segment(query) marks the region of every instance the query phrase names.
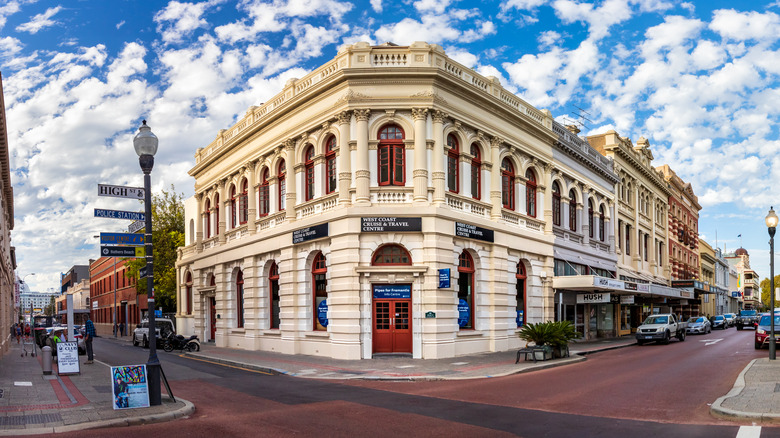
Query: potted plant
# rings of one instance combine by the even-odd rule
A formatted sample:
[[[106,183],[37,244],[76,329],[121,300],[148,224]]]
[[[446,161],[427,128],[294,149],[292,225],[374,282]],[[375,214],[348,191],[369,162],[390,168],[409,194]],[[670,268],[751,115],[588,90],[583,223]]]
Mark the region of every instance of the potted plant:
[[[529,343],[533,343],[537,347],[542,347],[542,350],[537,357],[537,359],[545,360],[554,357],[564,357],[568,355],[568,342],[581,336],[580,333],[576,332],[573,325],[570,321],[549,321],[535,324],[531,323],[525,324],[518,333],[519,337]]]

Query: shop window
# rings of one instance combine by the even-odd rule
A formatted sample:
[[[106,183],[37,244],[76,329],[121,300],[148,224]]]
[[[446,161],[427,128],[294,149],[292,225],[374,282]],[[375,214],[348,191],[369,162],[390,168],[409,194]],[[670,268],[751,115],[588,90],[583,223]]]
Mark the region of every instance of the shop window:
[[[313,146],[309,145],[304,155],[305,177],[305,184],[304,182],[305,190],[305,200],[308,201],[314,198],[314,150]]]
[[[522,261],[517,263],[516,276],[516,318],[517,328],[522,326],[527,322],[526,301],[526,281],[527,277],[525,268]]]
[[[267,168],[265,168],[262,173],[262,181],[259,188],[258,192],[259,200],[258,204],[259,210],[259,214],[261,217],[266,216],[270,213],[269,185],[268,176],[269,176],[269,172]]]
[[[239,270],[237,275],[236,282],[236,289],[237,311],[237,328],[243,328],[245,320],[244,297],[244,284],[243,273]]]
[[[231,229],[238,227],[238,223],[237,210],[238,212],[237,204],[238,200],[236,196],[236,189],[235,185],[231,185],[230,194],[230,215],[231,219],[230,224]]]
[[[481,164],[482,166],[480,151],[479,147],[476,144],[472,144],[470,152],[472,156],[471,165],[471,190],[472,198],[477,200],[481,199]]]
[[[589,199],[588,202],[588,219],[589,237],[592,238],[594,237],[594,216],[593,203],[591,199]]]
[[[576,192],[572,189],[569,193],[569,227],[571,231],[577,231],[577,217],[576,219],[577,207]]]
[[[394,185],[401,186],[405,185],[405,159],[404,134],[402,129],[395,125],[389,125],[384,127],[379,131],[378,160],[378,165],[379,185]]]
[[[247,223],[248,219],[248,182],[245,178],[242,183],[241,193],[239,199],[239,223],[243,224]]]
[[[605,241],[605,209],[603,205],[601,205],[599,209],[599,240],[603,242]]]
[[[411,265],[412,263],[409,253],[402,247],[399,245],[392,244],[388,245],[385,245],[376,250],[372,259],[372,265],[378,266],[385,265]]]
[[[460,329],[474,329],[474,316],[475,312],[474,301],[474,277],[475,271],[473,259],[467,251],[463,251],[460,256],[458,270],[459,274],[458,285],[458,324]]]
[[[326,143],[326,153],[325,157],[326,161],[326,193],[336,192],[338,179],[336,161],[336,136],[330,136]]]
[[[552,204],[552,214],[553,224],[557,226],[561,226],[561,190],[558,182],[554,182],[552,186],[553,195]]]
[[[271,329],[280,329],[280,309],[279,286],[279,278],[278,265],[273,261],[269,273],[269,284],[271,305],[270,326]]]
[[[185,298],[184,296],[185,304],[185,315],[192,315],[192,275],[188,271],[185,280]]]
[[[322,314],[327,314],[327,284],[326,275],[327,271],[326,260],[322,253],[318,253],[313,262],[312,267],[312,280],[314,292],[314,313],[314,330],[327,330],[327,320],[319,316]]]
[[[503,158],[501,166],[502,198],[502,207],[514,211],[514,168],[511,162],[508,158]]]
[[[205,201],[203,214],[205,237],[207,239],[211,237],[211,211],[210,200],[206,199]]]
[[[447,187],[450,192],[457,193],[459,192],[458,164],[459,154],[459,147],[457,139],[453,134],[449,134],[447,137],[448,152],[447,150]]]
[[[527,169],[525,176],[527,180],[526,183],[526,207],[527,215],[532,217],[536,217],[536,202],[537,182],[535,172],[531,169]]]
[[[279,211],[285,210],[286,186],[286,179],[285,181],[286,171],[285,164],[284,160],[281,160],[278,166],[277,172],[278,178],[278,193]]]

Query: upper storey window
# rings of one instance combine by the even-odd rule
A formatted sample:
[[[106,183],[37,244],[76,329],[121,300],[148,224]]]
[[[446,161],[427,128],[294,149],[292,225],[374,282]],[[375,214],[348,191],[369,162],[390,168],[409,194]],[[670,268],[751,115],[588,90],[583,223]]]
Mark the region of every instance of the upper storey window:
[[[270,213],[269,191],[268,170],[267,168],[263,170],[262,177],[262,181],[259,188],[258,192],[259,200],[258,207],[259,205],[259,216],[266,216]]]
[[[572,189],[569,193],[569,225],[569,229],[576,232],[577,228],[577,218],[576,213],[577,207],[576,192]]]
[[[211,237],[211,216],[212,212],[211,209],[210,200],[206,199],[203,213],[204,217],[204,222],[205,238],[207,239]]]
[[[337,187],[337,180],[338,180],[336,164],[336,136],[330,136],[326,143],[326,193],[331,193],[335,191]]]
[[[405,160],[404,133],[402,129],[396,125],[389,125],[382,128],[379,132],[378,158],[379,172],[379,179],[378,180],[380,185],[392,185],[401,186],[405,185]]]
[[[481,160],[480,149],[476,144],[472,144],[471,147],[470,152],[472,156],[471,167],[471,193],[473,198],[478,200],[481,199]]]
[[[239,223],[243,224],[247,223],[248,219],[248,182],[245,178],[242,183],[241,193],[239,197]]]
[[[305,200],[308,201],[314,198],[314,146],[309,145],[304,155],[305,177]]]
[[[457,193],[459,192],[459,174],[458,169],[459,147],[457,139],[452,133],[447,136],[447,144],[449,148],[447,152],[447,187],[450,192]]]
[[[531,169],[527,169],[525,176],[527,180],[526,183],[526,209],[528,216],[536,217],[536,200],[537,182],[535,172]]]
[[[514,168],[510,160],[506,158],[503,158],[501,166],[502,198],[502,203],[503,207],[514,211]]]
[[[552,204],[552,208],[553,224],[557,226],[561,226],[561,191],[558,182],[554,182],[552,186],[553,196]]]
[[[399,245],[393,244],[385,245],[378,249],[375,253],[372,260],[372,265],[376,266],[381,265],[410,265],[412,264],[410,255],[404,248]]]
[[[236,186],[232,184],[230,192],[230,200],[231,228],[236,228],[238,225],[238,218],[237,214],[238,210],[238,205],[237,207],[238,200],[236,196]]]
[[[286,186],[286,179],[285,181],[286,172],[285,161],[281,160],[279,164],[277,173],[278,177],[278,191],[279,211],[285,210]]]

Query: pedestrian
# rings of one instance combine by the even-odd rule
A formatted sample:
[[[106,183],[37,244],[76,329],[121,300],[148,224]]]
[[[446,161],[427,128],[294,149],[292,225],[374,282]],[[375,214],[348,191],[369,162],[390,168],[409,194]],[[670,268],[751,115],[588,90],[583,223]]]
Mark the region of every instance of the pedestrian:
[[[120,322],[119,326],[120,330],[120,336],[122,336],[122,338],[125,334],[125,326],[124,322]]]
[[[25,324],[24,330],[25,342],[29,342],[29,340],[31,333],[31,328],[29,323],[25,323]]]
[[[86,324],[85,322],[85,328],[84,341],[87,353],[87,359],[84,364],[93,364],[93,339],[96,334],[95,327],[88,313]]]
[[[16,332],[16,336],[17,344],[19,344],[22,337],[22,327],[18,322],[15,328]]]

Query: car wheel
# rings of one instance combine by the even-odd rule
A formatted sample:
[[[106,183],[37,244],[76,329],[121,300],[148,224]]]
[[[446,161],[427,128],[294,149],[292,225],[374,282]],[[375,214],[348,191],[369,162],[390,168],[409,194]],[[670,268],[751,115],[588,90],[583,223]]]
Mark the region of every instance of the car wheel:
[[[149,344],[148,340],[146,336],[144,336],[143,339],[143,348],[149,348]]]
[[[755,345],[755,349],[761,349],[762,345],[761,343],[757,342],[755,342],[754,345]]]
[[[641,346],[645,344],[645,341],[643,340],[637,340],[637,345]]]
[[[136,338],[134,334],[133,337],[133,338],[132,342],[133,346],[137,347],[139,344],[139,343]]]
[[[710,333],[711,333],[711,329],[712,331],[711,327],[707,327],[707,330],[706,328],[705,334]]]
[[[683,330],[677,337],[680,342],[684,342],[686,337],[686,334]]]
[[[665,345],[670,343],[670,332],[667,330],[664,335],[664,339],[660,342]]]
[[[740,325],[735,326],[737,327],[737,330],[742,330],[743,327]]]

